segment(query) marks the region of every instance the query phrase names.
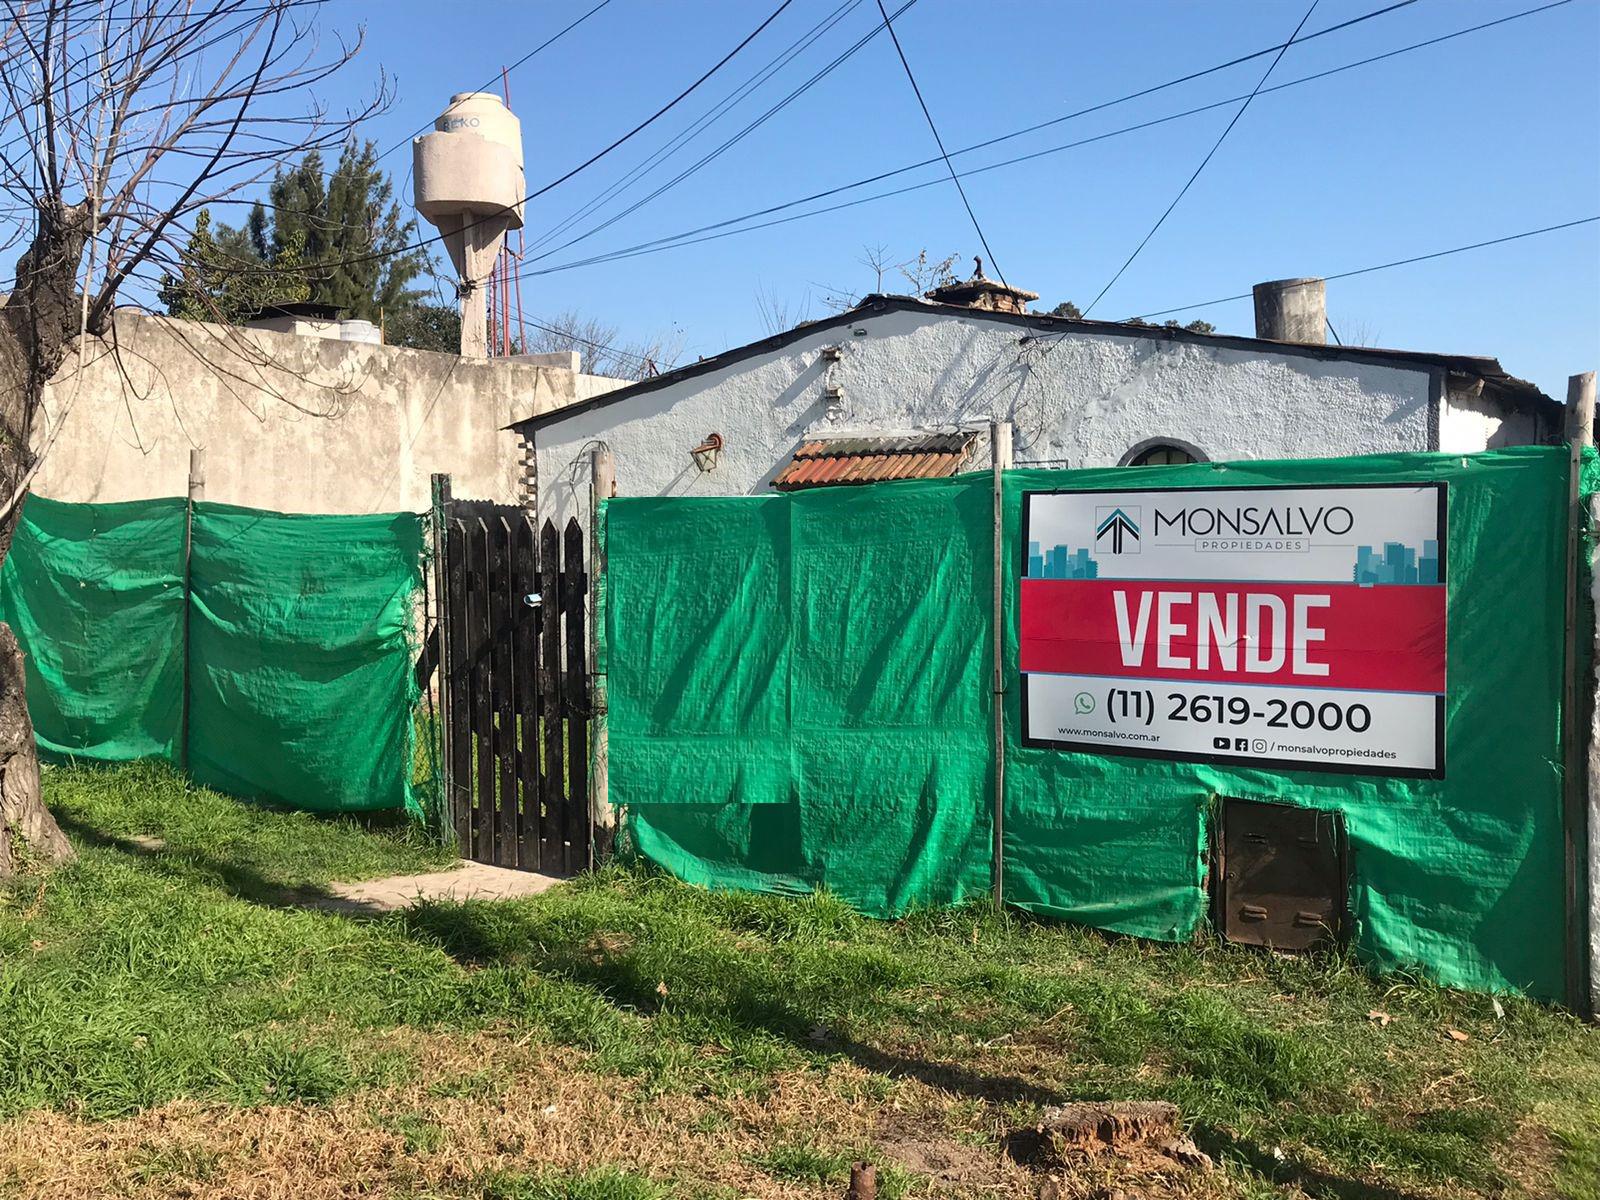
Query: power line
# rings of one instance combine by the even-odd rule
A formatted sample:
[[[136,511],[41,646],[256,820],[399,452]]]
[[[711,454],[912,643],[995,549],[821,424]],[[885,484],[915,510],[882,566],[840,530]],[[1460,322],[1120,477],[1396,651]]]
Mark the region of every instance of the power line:
[[[620,348],[614,345],[593,340],[580,336],[570,331],[544,324],[531,318],[524,318],[525,323],[552,335],[585,345],[593,349],[604,351],[622,360],[632,360],[640,369],[659,370],[659,365],[649,358]]]
[[[737,133],[643,198],[584,233],[536,256],[529,262],[539,262],[590,237],[621,220],[684,180],[721,155],[798,98],[871,41],[886,25],[880,22],[870,31]],[[899,16],[918,0],[905,0],[892,16]]]
[[[559,177],[522,197],[509,207],[518,207],[549,192],[617,149],[679,104],[715,74],[770,25],[795,1],[781,0],[780,4],[752,32],[681,92],[627,132]],[[316,267],[323,270],[359,264],[410,253],[445,240],[446,234],[440,233],[394,249],[317,262]],[[246,269],[258,274],[295,273],[299,268],[289,269],[267,264],[260,266],[250,265]],[[459,233],[498,218],[501,213],[491,213],[466,222],[454,233]]]
[[[936,125],[893,27],[883,0],[877,0],[877,4],[895,49],[937,145],[951,180],[955,185],[968,215],[979,237],[984,249],[1001,280],[1007,286],[1003,271],[994,255],[958,175],[955,171]]]
[[[952,157],[969,153],[1041,130],[1199,78],[1219,72],[1273,52],[1290,43],[1281,43],[1195,72],[1173,79],[1039,123],[973,144],[953,152]],[[696,233],[779,211],[909,172],[942,161],[936,156],[897,169],[881,173],[793,201],[695,230],[690,233],[676,236],[691,236]],[[1417,2],[1417,0],[1400,0],[1383,8],[1372,11],[1295,39],[1295,44],[1303,43],[1375,18]],[[528,261],[533,262],[541,261],[588,238],[606,226],[600,226]],[[610,225],[640,207],[636,204],[627,211],[619,214],[605,224]],[[769,112],[742,132],[734,141],[765,120]],[[1572,0],[1555,0],[1549,7],[1570,3]],[[910,5],[903,5],[890,16],[897,17]],[[846,56],[861,47],[859,43],[846,52]],[[815,82],[815,78],[802,86],[802,91]],[[824,69],[823,74],[837,65],[837,61]],[[659,191],[644,199],[648,201],[658,195]],[[726,146],[717,149],[719,154]],[[697,164],[691,171],[699,168]]]
[[[1083,313],[1087,316],[1139,255],[1213,158],[1266,82],[1294,39],[1293,35],[1279,50],[1256,86],[1234,115],[1211,148],[1168,206],[1110,280],[1105,284]],[[1309,19],[1320,1],[1314,0],[1295,30],[1295,37]]]
[[[952,152],[952,157],[960,156],[1085,116],[1199,78],[1215,73],[1274,52],[1289,44],[1300,44],[1375,18],[1417,2],[1417,0],[1399,0],[1401,1],[1297,38],[1291,43],[1280,43],[1249,54],[1109,100],[1058,117],[975,143]],[[940,162],[941,158],[937,156],[809,195],[798,199],[716,223],[667,238],[660,239],[626,248],[631,251],[660,242],[675,240],[717,228],[777,212],[890,178]],[[595,229],[531,261],[538,261],[574,244],[599,230]],[[1571,0],[1554,0],[1550,3],[1530,11],[1535,12],[1571,3]],[[1203,111],[1242,99],[1238,97],[1193,111]],[[1484,28],[1527,14],[1516,15],[1475,27]],[[903,6],[890,16],[896,17],[906,10]],[[1446,36],[1459,36],[1459,33]]]
[[[754,225],[726,228],[941,162],[938,156],[793,200],[674,234],[562,264],[521,273],[518,278],[528,278],[680,248],[828,213],[941,184],[942,177]],[[1569,4],[1572,0],[1556,0],[1546,4],[1261,89],[1260,97],[1322,79]],[[1246,96],[1238,95],[1077,140],[991,163],[961,173],[963,178],[1014,165],[1146,129],[1241,102]],[[1035,126],[952,152],[952,157],[1004,141],[1041,127]]]
[[[1600,215],[1596,215],[1430,253],[1323,276],[1324,281],[1336,281],[1507,243],[1562,230],[1600,222]],[[657,366],[648,359],[608,344],[593,341],[530,319],[527,323],[543,330],[633,361],[642,367]],[[1196,303],[1144,313],[1130,319],[1139,321],[1252,298],[1253,292],[1247,292]]]
[[[514,71],[606,7],[613,0],[601,0],[597,4],[502,70],[507,74]],[[408,143],[415,137],[433,127],[436,122],[430,121],[398,141],[378,155],[379,162],[395,150]],[[497,73],[476,90],[481,92],[491,87],[501,75]],[[453,105],[440,115],[447,115],[454,109]]]
[[[1593,223],[1600,222],[1600,215],[1596,215],[1430,253],[1414,256],[1356,269],[1322,276],[1325,281],[1336,281],[1476,250]],[[1253,298],[1252,291],[1201,302],[1144,313],[1135,319],[1142,320],[1184,312],[1219,304]]]
[[[1269,47],[1185,76],[1159,84],[1095,106],[967,147],[954,153],[958,155],[972,151],[1031,132],[1161,90],[1189,80],[1210,74],[1281,49],[1291,43],[1283,43],[1278,46]],[[704,82],[758,34],[788,6],[788,0],[779,9],[728,55],[672,102],[636,127],[594,158],[587,161],[565,175],[526,197],[519,203],[523,203],[545,193],[587,167],[652,123]],[[731,224],[821,198],[941,161],[935,158],[875,176],[765,210],[729,220],[718,224]],[[1304,42],[1375,18],[1417,2],[1417,0],[1398,0],[1398,2],[1304,36],[1297,40]],[[350,265],[379,258],[412,252],[443,240],[443,235],[437,235],[394,250],[341,260],[327,265],[332,266]],[[525,278],[578,265],[588,265],[601,259],[592,259],[533,272],[523,272],[516,278]],[[687,237],[704,230],[697,230],[658,241],[665,241]],[[1545,7],[1556,7],[1572,0],[1556,0]],[[484,216],[464,227],[471,227],[490,219]],[[248,269],[258,271],[263,269],[253,263]],[[269,265],[265,270],[270,272],[274,269]],[[897,12],[903,12],[906,5],[902,6]],[[623,256],[623,252],[616,252],[617,257]]]
[[[846,0],[781,53],[688,127],[592,199],[533,242],[529,249],[536,250],[562,234],[624,190],[679,148],[685,145],[730,111],[861,4],[865,0]]]

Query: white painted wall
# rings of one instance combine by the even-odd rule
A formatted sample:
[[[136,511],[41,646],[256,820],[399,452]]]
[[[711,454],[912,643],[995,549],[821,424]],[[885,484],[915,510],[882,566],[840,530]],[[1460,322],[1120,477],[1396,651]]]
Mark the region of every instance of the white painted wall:
[[[1021,326],[946,312],[869,313],[850,326],[832,326],[770,353],[546,425],[535,433],[542,512],[560,519],[587,509],[588,451],[596,440],[608,443],[614,454],[619,495],[718,495],[760,493],[802,440],[819,434],[880,433],[984,425],[992,415],[1014,421],[1016,465],[1114,466],[1131,446],[1154,436],[1174,437],[1196,444],[1212,459],[1261,459],[1430,449],[1430,370],[1143,337],[1077,332],[1039,336]],[[688,451],[712,432],[722,433],[726,447],[714,472],[697,471]],[[823,395],[830,371],[820,352],[833,344],[844,350],[830,377],[843,391],[841,412],[830,418]]]
[[[1471,453],[1505,446],[1529,444],[1539,442],[1543,433],[1533,413],[1509,411],[1481,393],[1475,395],[1458,391],[1447,393],[1440,417],[1440,451],[1452,453]]]

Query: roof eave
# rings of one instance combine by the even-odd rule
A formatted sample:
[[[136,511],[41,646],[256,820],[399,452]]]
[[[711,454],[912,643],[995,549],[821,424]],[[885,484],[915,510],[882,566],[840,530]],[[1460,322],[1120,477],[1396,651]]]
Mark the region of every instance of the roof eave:
[[[1277,341],[1229,334],[1199,333],[1174,327],[1065,318],[1033,313],[1020,314],[935,303],[921,298],[888,294],[871,294],[850,310],[809,322],[590,399],[522,419],[503,428],[527,434],[556,422],[663,388],[784,347],[817,333],[892,311],[915,311],[999,322],[1030,330],[1023,338],[1073,331],[1112,336],[1139,337],[1246,350],[1275,350],[1295,356],[1324,360],[1364,361],[1401,368],[1434,368],[1477,377],[1514,403],[1559,414],[1565,408],[1531,383],[1508,374],[1495,358],[1412,351]]]

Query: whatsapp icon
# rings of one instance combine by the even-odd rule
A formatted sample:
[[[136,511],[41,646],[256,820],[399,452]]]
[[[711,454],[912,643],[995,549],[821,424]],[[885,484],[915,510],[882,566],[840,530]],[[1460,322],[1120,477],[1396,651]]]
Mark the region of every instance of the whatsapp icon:
[[[1074,711],[1080,715],[1091,713],[1095,707],[1094,697],[1089,692],[1078,692],[1074,700]]]

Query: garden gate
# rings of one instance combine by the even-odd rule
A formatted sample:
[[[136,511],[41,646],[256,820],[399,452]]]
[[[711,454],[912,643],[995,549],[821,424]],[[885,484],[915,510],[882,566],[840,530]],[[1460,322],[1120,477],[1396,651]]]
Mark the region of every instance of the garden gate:
[[[452,498],[448,477],[436,477],[434,522],[435,588],[439,614],[441,765],[448,811],[463,857],[500,866],[569,874],[589,866],[591,839],[588,793],[589,716],[583,531],[574,518],[560,535],[551,521],[536,530],[534,513],[519,506]]]

